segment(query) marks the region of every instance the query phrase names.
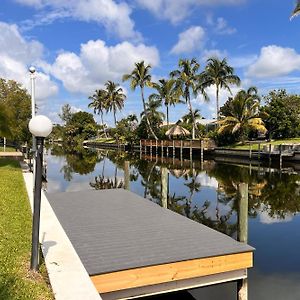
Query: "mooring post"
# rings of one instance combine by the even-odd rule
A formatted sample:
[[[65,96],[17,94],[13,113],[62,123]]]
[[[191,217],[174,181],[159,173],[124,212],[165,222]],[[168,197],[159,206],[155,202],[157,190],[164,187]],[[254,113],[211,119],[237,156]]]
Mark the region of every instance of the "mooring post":
[[[202,138],[200,142],[201,152],[200,151],[201,155],[201,164],[203,164],[204,152],[204,147],[203,143],[204,145]]]
[[[269,164],[271,161],[271,156],[272,146],[270,142],[269,147],[269,151],[268,152],[269,156],[268,154],[269,158]]]
[[[168,206],[168,171],[166,167],[162,167],[161,170],[161,199],[162,207],[167,208]]]
[[[279,147],[279,161],[280,171],[282,168],[282,144],[280,144]]]
[[[252,145],[253,144],[249,143],[249,157],[250,161],[252,157]]]
[[[130,162],[126,160],[124,163],[124,187],[126,190],[130,190]]]
[[[247,243],[248,239],[248,184],[244,183],[240,183],[238,186],[239,207],[238,214],[238,232],[237,237],[239,242]],[[237,300],[247,300],[248,298],[248,279],[246,278],[244,279],[239,279],[237,282]]]

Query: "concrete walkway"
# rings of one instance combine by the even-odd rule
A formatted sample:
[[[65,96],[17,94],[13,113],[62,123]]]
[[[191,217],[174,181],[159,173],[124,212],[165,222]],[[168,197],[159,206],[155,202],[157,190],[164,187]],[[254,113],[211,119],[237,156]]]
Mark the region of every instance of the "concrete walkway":
[[[40,236],[40,241],[51,285],[56,299],[59,300],[80,300],[84,299],[91,300],[97,300],[101,299],[86,270],[57,218],[52,209],[43,191],[42,190],[41,201],[41,213]],[[28,172],[28,169],[24,163],[21,163],[22,169],[27,191],[31,206],[31,209],[33,206],[33,177],[32,173]]]

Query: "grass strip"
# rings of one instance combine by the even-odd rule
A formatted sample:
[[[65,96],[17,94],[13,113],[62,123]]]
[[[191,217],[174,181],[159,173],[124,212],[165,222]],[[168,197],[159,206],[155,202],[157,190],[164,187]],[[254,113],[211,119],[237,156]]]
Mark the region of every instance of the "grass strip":
[[[261,145],[261,150],[262,148],[262,147],[271,144],[271,145],[290,144],[300,144],[300,138],[293,138],[289,139],[286,139],[276,140],[269,142],[260,142]],[[245,150],[249,150],[250,147],[249,144],[243,144],[240,143],[224,147],[230,149]],[[254,143],[256,142],[254,140],[252,143],[251,141],[252,150],[258,150],[258,143]]]
[[[10,300],[21,299],[39,300],[54,299],[50,288],[47,282],[46,268],[42,265],[40,273],[35,272],[30,270],[31,235],[32,219],[30,207],[21,170],[18,162],[14,160],[1,158],[0,161],[0,299]]]

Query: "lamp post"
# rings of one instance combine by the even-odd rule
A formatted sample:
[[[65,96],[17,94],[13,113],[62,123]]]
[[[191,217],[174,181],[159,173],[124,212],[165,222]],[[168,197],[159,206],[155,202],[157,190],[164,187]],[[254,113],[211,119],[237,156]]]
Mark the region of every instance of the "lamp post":
[[[31,90],[31,110],[32,114],[31,117],[34,118],[35,116],[35,109],[36,111],[35,102],[35,84],[36,74],[36,70],[32,65],[29,69],[30,74]],[[33,174],[33,178],[35,178],[35,161],[34,157],[36,149],[36,141],[33,135],[32,140],[32,144],[33,160],[33,166],[32,170]]]
[[[32,238],[32,242],[31,263],[30,268],[37,271],[39,263],[39,238],[40,216],[41,197],[42,179],[42,173],[43,151],[44,139],[51,133],[52,129],[52,123],[48,117],[41,115],[39,115],[32,118],[29,123],[29,129],[35,138],[37,147],[35,154],[35,171],[36,169],[34,180],[34,196],[33,215]]]

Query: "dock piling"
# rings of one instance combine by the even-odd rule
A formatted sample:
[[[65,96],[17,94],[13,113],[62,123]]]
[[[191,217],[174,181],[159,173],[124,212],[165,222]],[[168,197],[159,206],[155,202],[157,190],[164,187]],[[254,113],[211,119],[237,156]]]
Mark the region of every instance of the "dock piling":
[[[248,184],[244,183],[240,183],[238,187],[239,202],[238,223],[238,233],[237,237],[239,242],[247,243],[248,239]],[[248,298],[248,280],[246,277],[245,279],[241,279],[237,280],[237,300],[247,300]]]
[[[167,208],[168,206],[167,202],[168,200],[168,172],[167,168],[163,167],[161,169],[161,199],[162,207]]]
[[[181,139],[180,144],[180,159],[182,162],[183,154],[183,142]]]
[[[280,144],[279,147],[279,161],[280,171],[282,168],[282,144]]]
[[[130,165],[129,161],[125,161],[124,164],[124,186],[126,190],[130,190]]]

